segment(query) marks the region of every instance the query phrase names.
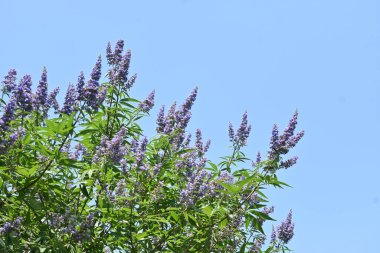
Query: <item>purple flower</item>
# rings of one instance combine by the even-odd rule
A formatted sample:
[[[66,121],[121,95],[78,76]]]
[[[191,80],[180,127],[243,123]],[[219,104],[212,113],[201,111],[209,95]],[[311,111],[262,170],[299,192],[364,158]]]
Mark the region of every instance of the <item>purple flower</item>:
[[[99,56],[97,61],[92,71],[90,80],[89,80],[84,88],[84,99],[85,97],[87,103],[92,109],[96,110],[98,107],[97,98],[99,86],[99,82],[101,75],[101,57]]]
[[[85,146],[83,144],[79,143],[74,147],[74,153],[70,155],[70,158],[76,160],[81,156],[83,156],[87,154],[87,150]]]
[[[200,169],[194,172],[190,172],[188,177],[188,181],[184,188],[180,194],[180,202],[184,204],[187,207],[192,206],[201,198],[214,196],[216,193],[216,187],[215,183],[211,181],[212,175],[204,169]]]
[[[135,74],[131,76],[126,83],[124,89],[127,90],[131,88],[132,88],[132,87],[134,84],[137,78],[137,75]]]
[[[229,140],[234,144],[232,145],[240,147],[246,145],[251,129],[251,125],[248,125],[247,114],[247,112],[245,112],[242,117],[242,121],[240,126],[236,133],[236,135],[234,131],[233,126],[230,122],[229,125],[228,129],[229,135]]]
[[[3,85],[4,85],[2,90],[7,93],[11,92],[15,89],[16,85],[16,79],[17,73],[15,69],[11,69],[7,72],[9,73],[5,76],[4,75],[4,80],[2,81]]]
[[[155,175],[157,175],[160,171],[162,167],[162,164],[160,163],[158,164],[156,164],[153,169],[154,176]]]
[[[174,102],[172,106],[169,109],[167,116],[165,118],[165,122],[164,133],[166,134],[170,134],[172,132],[175,122],[175,115],[176,103]]]
[[[289,242],[292,238],[294,235],[294,223],[292,223],[292,210],[290,210],[288,215],[285,221],[283,221],[277,229],[278,238],[284,242],[285,244]]]
[[[191,140],[191,134],[189,133],[186,138],[183,144],[183,147],[188,148]]]
[[[185,102],[181,107],[179,111],[177,111],[175,115],[178,128],[183,130],[186,128],[189,121],[191,117],[191,113],[190,111],[195,100],[196,100],[198,88],[197,86],[191,93],[188,97]]]
[[[196,135],[195,146],[198,150],[198,152],[203,153],[203,149],[202,134],[200,129],[196,129]]]
[[[104,85],[103,84],[100,88],[100,89],[97,96],[98,107],[100,107],[103,103],[106,97],[107,93],[107,87]]]
[[[295,165],[298,159],[298,157],[296,156],[294,157],[293,157],[285,161],[281,161],[280,164],[280,168],[284,168],[287,169],[292,166]]]
[[[210,139],[206,141],[206,143],[203,148],[203,152],[206,153],[208,150],[211,144],[211,140]]]
[[[57,88],[56,88],[49,94],[48,101],[47,103],[49,107],[53,107],[56,113],[57,112],[59,111],[59,107],[56,97],[60,89],[58,86]]]
[[[73,85],[71,84],[69,84],[65,98],[64,103],[61,109],[61,112],[65,114],[69,115],[73,112],[74,112],[77,101],[77,94]]]
[[[278,135],[279,133],[277,124],[276,124],[273,126],[271,139],[270,146],[270,150],[268,155],[270,159],[274,159],[276,154],[278,153],[280,146],[279,141],[279,137]]]
[[[47,110],[46,107],[48,107],[48,103],[47,105],[48,99],[48,91],[47,74],[46,67],[44,67],[43,70],[41,77],[41,78],[37,87],[37,90],[34,99],[34,106],[36,109],[40,108],[44,111],[43,112]]]
[[[287,127],[279,137],[278,126],[274,125],[272,132],[271,142],[270,145],[270,149],[268,152],[268,158],[272,160],[278,158],[282,154],[287,154],[291,148],[295,146],[304,135],[304,130],[294,135],[294,133],[297,123],[298,112],[296,111],[289,123]],[[296,162],[293,158],[293,161],[288,161],[287,166],[291,166]],[[283,162],[282,167],[285,167],[285,164]],[[293,164],[290,163],[294,162]]]
[[[128,172],[127,167],[127,162],[125,158],[122,158],[119,163],[120,163],[120,166],[123,172],[126,173]]]
[[[124,41],[122,40],[118,40],[116,43],[115,49],[113,57],[114,61],[113,64],[115,64],[119,63],[122,59],[122,54],[124,46]]]
[[[18,106],[23,110],[28,112],[32,110],[32,94],[31,89],[32,83],[31,76],[29,75],[25,75],[20,82],[20,83],[13,92],[14,92],[14,98]]]
[[[144,112],[146,113],[150,111],[154,105],[154,103],[155,91],[153,90],[144,101],[143,101],[139,104],[139,108]]]
[[[293,116],[284,132],[280,138],[281,143],[282,142],[286,142],[291,136],[293,136],[297,123],[298,113],[298,111],[296,111]]]
[[[98,148],[93,158],[93,162],[96,163],[100,161],[102,157],[104,157],[108,158],[111,162],[118,163],[121,161],[127,152],[127,146],[123,144],[124,138],[126,134],[127,130],[125,127],[121,127],[118,133],[116,133],[114,137],[110,140],[106,137],[104,136],[101,141],[101,145]]]
[[[254,167],[258,165],[256,164],[259,164],[261,161],[261,156],[260,152],[258,152],[256,157],[256,161],[254,162],[252,162],[252,166]]]
[[[165,125],[164,112],[165,108],[163,105],[160,109],[158,114],[157,117],[156,124],[157,122],[157,127],[156,129],[157,133],[162,133],[164,131]]]
[[[9,222],[5,222],[3,226],[1,227],[0,228],[0,235],[4,235],[7,234],[12,231],[17,230],[19,229],[22,223],[23,218],[21,217],[17,217],[16,220]]]
[[[243,115],[241,124],[235,136],[235,143],[242,146],[246,145],[247,140],[249,136],[251,130],[251,126],[249,125],[248,127],[247,113],[246,111]]]
[[[24,129],[21,127],[19,127],[16,131],[9,135],[9,138],[2,138],[0,141],[0,154],[4,154],[9,148],[13,146],[16,141],[20,139],[20,137],[25,135],[25,129]]]
[[[112,43],[108,42],[106,50],[106,57],[109,65],[112,65],[114,61],[114,56],[112,51],[111,44]]]
[[[128,76],[131,57],[131,51],[129,50],[122,56],[124,45],[124,40],[119,40],[116,44],[114,52],[112,54],[111,46],[107,47],[107,59],[112,68],[108,71],[108,75],[112,84],[117,85],[121,85],[123,90],[126,91],[131,88],[135,80],[136,76],[132,77],[128,81]]]
[[[135,162],[136,166],[140,168],[141,169],[145,170],[142,165],[143,165],[143,161],[145,157],[145,153],[147,148],[148,140],[145,136],[141,142],[140,141],[140,145],[137,149],[134,155],[135,155]]]
[[[84,74],[82,71],[78,77],[77,86],[76,84],[76,89],[78,94],[78,98],[79,100],[83,100],[84,98],[84,93],[85,79]]]
[[[304,135],[304,131],[302,131],[293,136],[289,138],[287,144],[288,148],[292,148],[295,147],[295,146]]]
[[[276,232],[276,231],[272,225],[271,241],[270,242],[271,244],[275,243],[277,237]]]
[[[9,128],[9,124],[14,118],[15,103],[14,100],[11,99],[6,105],[4,108],[4,112],[0,120],[0,127],[3,131],[7,131]]]
[[[235,133],[234,132],[233,126],[231,122],[229,122],[229,128],[228,130],[229,134],[229,138],[232,143],[234,140]]]

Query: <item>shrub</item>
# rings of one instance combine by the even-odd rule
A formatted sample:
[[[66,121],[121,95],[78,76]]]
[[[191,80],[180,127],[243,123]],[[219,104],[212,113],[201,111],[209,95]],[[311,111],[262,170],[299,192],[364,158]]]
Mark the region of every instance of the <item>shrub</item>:
[[[102,64],[100,56],[88,80],[81,73],[76,84],[68,86],[63,105],[59,106],[56,97],[59,89],[48,92],[47,72],[45,67],[35,92],[32,91],[32,78],[26,74],[17,83],[17,72],[11,69],[2,82],[0,133],[0,248],[2,252],[283,252],[289,249],[285,246],[293,236],[294,227],[291,211],[286,220],[273,230],[270,242],[264,243],[266,237],[262,227],[264,221],[273,220],[270,216],[274,208],[267,206],[268,199],[263,192],[268,186],[280,187],[288,186],[277,179],[276,172],[281,169],[287,169],[296,163],[297,157],[287,159],[283,157],[302,137],[304,132],[295,133],[298,115],[296,111],[283,133],[279,133],[277,125],[274,126],[267,158],[261,161],[260,153],[253,163],[241,150],[246,146],[251,129],[245,112],[236,133],[230,123],[229,132],[232,152],[216,164],[205,157],[211,141],[203,142],[201,130],[196,130],[194,144],[186,128],[191,117],[191,109],[197,95],[196,87],[180,107],[174,103],[166,112],[164,106],[160,109],[157,119],[157,135],[148,140],[138,123],[139,119],[147,116],[154,105],[154,91],[141,101],[130,96],[129,92],[136,79],[136,75],[129,76],[130,51],[123,53],[124,42],[119,40],[113,50],[108,43],[106,54],[109,67],[106,82],[100,83]]]

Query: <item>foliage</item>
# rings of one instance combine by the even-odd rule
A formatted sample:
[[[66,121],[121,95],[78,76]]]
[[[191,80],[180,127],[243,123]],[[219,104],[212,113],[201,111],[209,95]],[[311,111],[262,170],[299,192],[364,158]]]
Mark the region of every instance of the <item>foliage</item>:
[[[147,116],[154,103],[154,90],[146,99],[139,101],[130,96],[129,92],[136,79],[136,75],[129,76],[130,51],[123,53],[124,41],[118,41],[114,49],[108,44],[106,54],[108,63],[107,82],[100,83],[102,63],[100,56],[87,83],[82,72],[76,85],[69,85],[63,105],[59,107],[56,97],[59,89],[48,92],[47,73],[45,67],[35,92],[32,91],[32,79],[27,74],[17,82],[16,70],[10,70],[2,82],[0,133],[0,252],[284,252],[288,250],[286,245],[293,235],[294,226],[290,212],[288,217],[277,229],[273,229],[270,243],[264,243],[265,235],[262,226],[265,221],[273,219],[268,215],[273,212],[273,207],[267,206],[268,199],[263,191],[269,186],[279,187],[288,186],[277,178],[276,173],[281,168],[288,168],[296,162],[296,156],[285,161],[283,157],[302,138],[303,132],[295,134],[297,111],[281,136],[275,124],[267,160],[261,160],[260,154],[252,164],[242,151],[246,144],[251,129],[245,113],[236,134],[230,123],[229,130],[232,154],[224,157],[217,165],[204,157],[211,142],[203,143],[201,130],[195,131],[195,143],[191,145],[191,135],[185,131],[191,116],[191,108],[197,96],[196,88],[181,106],[172,105],[166,113],[162,106],[157,118],[157,135],[148,140],[137,122]]]

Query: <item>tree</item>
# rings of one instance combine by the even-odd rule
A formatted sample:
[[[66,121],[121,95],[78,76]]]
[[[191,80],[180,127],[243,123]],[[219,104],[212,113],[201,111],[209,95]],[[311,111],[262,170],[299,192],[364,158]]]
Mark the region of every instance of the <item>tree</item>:
[[[154,105],[154,91],[141,101],[130,96],[129,92],[136,79],[136,75],[129,76],[131,54],[129,50],[123,53],[124,42],[120,39],[113,50],[109,43],[105,54],[109,65],[106,82],[100,83],[102,62],[100,56],[87,83],[82,72],[79,76],[76,85],[69,85],[63,105],[59,106],[56,99],[58,88],[48,93],[47,72],[45,67],[35,93],[32,89],[32,78],[27,74],[17,82],[17,73],[12,68],[4,78],[2,88],[0,130],[0,248],[2,252],[283,252],[289,249],[285,246],[293,236],[292,212],[272,233],[271,239],[264,250],[265,234],[261,225],[268,220],[274,220],[269,216],[273,211],[273,207],[267,207],[267,198],[263,192],[268,186],[281,187],[288,185],[277,179],[276,172],[280,169],[287,169],[296,163],[297,157],[287,159],[283,158],[302,137],[304,132],[295,133],[298,113],[296,112],[283,133],[279,134],[277,124],[273,129],[269,151],[265,160],[261,160],[260,152],[253,163],[241,150],[247,145],[251,128],[248,124],[247,113],[243,114],[242,121],[236,133],[230,123],[229,132],[232,154],[224,157],[218,165],[205,157],[211,141],[203,142],[201,130],[196,130],[194,145],[186,128],[191,117],[191,108],[197,96],[197,87],[180,107],[174,103],[166,112],[164,106],[160,109],[157,119],[157,135],[148,141],[138,123],[139,119],[147,116]]]

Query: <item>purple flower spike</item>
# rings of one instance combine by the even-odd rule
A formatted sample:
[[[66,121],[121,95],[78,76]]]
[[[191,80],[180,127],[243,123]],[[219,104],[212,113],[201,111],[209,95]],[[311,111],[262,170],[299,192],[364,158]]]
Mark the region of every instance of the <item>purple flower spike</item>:
[[[234,140],[235,133],[234,132],[233,126],[231,122],[229,122],[229,129],[228,127],[229,137],[230,141],[233,142]]]
[[[110,141],[106,136],[102,137],[101,141],[101,145],[98,147],[96,152],[92,160],[94,163],[98,163],[104,157],[108,158],[111,161],[115,163],[120,163],[120,162],[123,158],[127,152],[127,146],[123,145],[124,137],[126,134],[127,130],[125,127],[121,127],[119,131],[114,136]]]
[[[78,98],[79,100],[83,100],[84,98],[84,91],[85,79],[84,74],[82,71],[78,77],[78,79],[76,89],[78,94]]]
[[[291,148],[295,147],[295,146],[304,135],[304,130],[294,135],[294,133],[297,123],[298,112],[296,111],[289,123],[287,127],[279,137],[278,125],[274,125],[272,132],[272,135],[270,145],[270,149],[268,153],[268,158],[272,160],[278,158],[282,154],[287,154]],[[280,167],[287,168],[295,164],[296,159],[291,159],[282,163]]]
[[[290,210],[288,215],[285,221],[283,221],[279,227],[277,229],[278,238],[284,242],[285,244],[289,242],[292,238],[294,235],[294,223],[292,223],[292,210]]]
[[[65,98],[63,106],[61,110],[62,113],[70,115],[74,110],[75,109],[77,96],[74,86],[71,84],[69,84]]]
[[[162,133],[164,131],[165,125],[164,112],[165,108],[163,105],[160,109],[158,114],[157,117],[156,124],[157,122],[157,127],[156,129],[157,133]]]
[[[177,111],[175,115],[176,121],[178,128],[184,130],[187,126],[188,122],[189,122],[191,117],[191,113],[190,111],[195,100],[196,100],[198,88],[197,86],[191,93],[184,103],[179,111]]]
[[[196,135],[195,146],[198,150],[198,151],[202,153],[203,151],[203,145],[202,138],[202,134],[200,129],[196,129]]]
[[[261,154],[262,153],[258,152],[256,157],[256,161],[253,161],[252,164],[253,167],[258,166],[256,165],[260,163],[262,158],[261,159]]]
[[[97,61],[93,69],[91,74],[91,78],[90,80],[92,80],[98,82],[100,80],[101,76],[101,65],[102,59],[101,61],[101,56],[99,56]]]
[[[100,92],[99,90],[97,97],[98,107],[102,105],[106,97],[107,93],[107,87],[104,85],[103,84],[100,88]]]
[[[36,92],[34,101],[34,105],[36,109],[39,108],[45,109],[45,107],[47,107],[48,94],[48,90],[47,75],[46,67],[44,67],[43,70],[39,84],[37,87],[37,91]]]
[[[16,79],[17,73],[15,69],[10,69],[2,82],[3,84],[4,85],[2,90],[7,93],[11,92],[15,89],[16,85]]]
[[[196,87],[191,93],[182,106],[182,110],[180,110],[184,113],[190,111],[196,99],[198,90],[198,87]]]
[[[298,159],[298,157],[296,156],[294,157],[293,157],[285,161],[282,161],[280,164],[280,168],[284,168],[287,169],[292,166],[295,165]]]
[[[106,50],[106,59],[107,57],[108,64],[112,65],[114,62],[114,56],[112,52],[111,44],[112,43],[108,42]]]
[[[140,145],[135,153],[136,158],[135,162],[136,166],[143,170],[145,170],[143,165],[143,161],[145,157],[145,152],[147,148],[148,140],[146,137],[144,137],[140,144]]]
[[[241,124],[235,136],[235,142],[238,144],[243,146],[246,145],[247,141],[248,138],[251,130],[251,126],[249,125],[248,127],[247,113],[246,111],[243,115]]]
[[[275,243],[277,237],[276,232],[276,231],[272,225],[271,241],[270,242],[271,244]]]
[[[167,116],[165,118],[165,122],[164,133],[166,134],[170,134],[172,132],[175,122],[175,116],[176,110],[175,112],[176,107],[176,103],[174,102],[172,106],[169,109]]]
[[[126,83],[124,89],[127,90],[131,88],[132,88],[132,87],[134,84],[137,78],[137,75],[135,74],[131,76]]]
[[[100,55],[92,71],[90,80],[88,82],[84,88],[84,96],[86,100],[87,104],[95,110],[98,108],[97,98],[99,86],[99,80],[101,76],[101,58]]]
[[[122,59],[122,54],[124,46],[124,41],[122,40],[118,40],[116,44],[114,53],[113,57],[114,61],[113,64],[115,64],[119,63]]]
[[[208,150],[211,144],[211,140],[210,139],[208,140],[207,141],[203,148],[203,152],[206,153]]]
[[[17,104],[22,110],[27,111],[31,111],[32,109],[32,96],[31,89],[32,83],[31,76],[29,75],[25,75],[22,79],[20,83],[14,91],[14,97]]]
[[[139,104],[139,108],[142,109],[140,110],[146,113],[150,111],[153,108],[154,104],[155,91],[153,90],[144,101]]]
[[[285,146],[286,142],[288,141],[291,136],[293,136],[297,124],[298,112],[299,111],[296,111],[293,116],[284,132],[280,137],[280,144],[281,146]]]
[[[0,120],[0,127],[3,131],[7,131],[9,128],[9,123],[14,119],[14,115],[15,103],[13,100],[10,100],[6,105],[4,109],[4,112]]]
[[[50,93],[48,98],[48,102],[47,102],[49,107],[53,107],[56,113],[57,112],[59,111],[59,107],[58,103],[56,99],[56,97],[60,89],[58,86],[57,88],[56,88]]]
[[[304,131],[302,131],[293,136],[289,138],[287,145],[289,149],[290,148],[295,147],[295,146],[304,135]]]

